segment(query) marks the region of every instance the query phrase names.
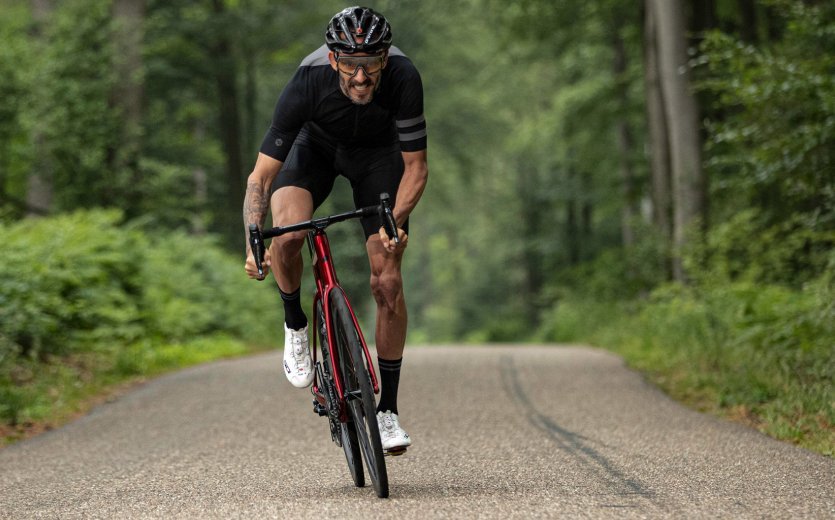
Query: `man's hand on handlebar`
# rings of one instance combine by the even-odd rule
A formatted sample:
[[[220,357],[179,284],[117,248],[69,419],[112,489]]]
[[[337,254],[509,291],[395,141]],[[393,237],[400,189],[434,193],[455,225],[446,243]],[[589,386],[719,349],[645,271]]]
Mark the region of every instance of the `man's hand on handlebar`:
[[[254,257],[251,251],[249,251],[245,265],[245,270],[249,278],[253,279],[262,280],[266,278],[269,273],[271,262],[270,250],[268,247],[265,252],[263,266],[263,277],[259,277],[258,271]]]
[[[397,243],[386,233],[385,227],[381,226],[379,230],[379,237],[384,248],[387,252],[392,253],[403,251],[406,247],[408,242],[408,236],[403,229],[399,228],[397,230],[399,239],[399,243]]]

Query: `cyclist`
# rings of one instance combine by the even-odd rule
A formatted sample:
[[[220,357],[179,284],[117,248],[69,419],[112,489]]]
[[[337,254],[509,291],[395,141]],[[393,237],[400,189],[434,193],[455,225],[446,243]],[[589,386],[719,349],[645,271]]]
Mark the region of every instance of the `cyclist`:
[[[381,191],[392,194],[400,244],[395,244],[375,218],[361,219],[371,271],[371,290],[377,305],[375,338],[380,372],[381,392],[377,416],[384,450],[405,449],[412,440],[399,424],[397,397],[407,324],[407,314],[402,285],[401,264],[408,237],[408,218],[422,195],[428,176],[422,82],[416,67],[398,48],[391,45],[391,27],[383,15],[365,7],[349,7],[333,16],[326,29],[326,44],[305,58],[278,99],[271,125],[263,141],[253,172],[249,175],[243,213],[245,224],[263,225],[269,205],[275,227],[309,219],[331,191],[336,176],[342,175],[350,181],[356,207],[378,204]],[[293,386],[307,388],[313,379],[307,318],[300,303],[303,231],[273,239],[264,262],[272,266],[285,311],[284,370]],[[259,276],[247,241],[246,271],[251,279]]]

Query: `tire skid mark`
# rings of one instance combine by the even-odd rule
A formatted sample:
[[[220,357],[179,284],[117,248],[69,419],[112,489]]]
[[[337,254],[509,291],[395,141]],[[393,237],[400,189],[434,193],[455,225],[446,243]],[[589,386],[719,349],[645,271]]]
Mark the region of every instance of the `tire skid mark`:
[[[591,439],[566,429],[560,426],[547,416],[539,412],[530,400],[521,385],[513,357],[505,354],[500,361],[502,382],[507,394],[521,406],[529,422],[543,433],[562,450],[570,454],[609,484],[618,495],[636,495],[644,497],[652,497],[653,493],[644,488],[642,484],[635,479],[628,476],[615,467],[613,463],[590,446]]]

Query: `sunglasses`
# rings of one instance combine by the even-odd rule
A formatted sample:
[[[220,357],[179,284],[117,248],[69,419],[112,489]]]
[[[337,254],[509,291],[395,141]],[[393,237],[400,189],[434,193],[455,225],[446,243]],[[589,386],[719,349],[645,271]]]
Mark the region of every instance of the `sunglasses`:
[[[340,72],[350,77],[355,77],[361,67],[366,75],[374,75],[378,73],[382,70],[385,60],[385,55],[365,56],[352,56],[348,55],[342,56],[337,55],[335,58],[337,63],[337,67]]]

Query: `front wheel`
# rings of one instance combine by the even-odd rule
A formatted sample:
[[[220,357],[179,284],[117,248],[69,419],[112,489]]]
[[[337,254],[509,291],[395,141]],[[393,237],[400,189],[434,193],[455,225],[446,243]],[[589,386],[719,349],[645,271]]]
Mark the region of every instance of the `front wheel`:
[[[352,479],[356,487],[365,487],[365,480],[359,443],[355,427],[351,419],[340,425],[337,421],[337,400],[333,399],[328,402],[329,421],[335,422],[339,430],[340,442],[343,449]],[[319,344],[321,348],[323,359],[323,366],[328,367],[330,357],[328,347],[324,313],[322,307],[321,302],[317,302],[316,311],[317,334],[319,335]],[[328,390],[334,389],[334,385],[328,374]],[[342,379],[346,378],[343,372]]]
[[[376,415],[376,404],[363,348],[344,293],[338,289],[333,289],[330,299],[333,323],[338,350],[340,370],[343,377],[343,388],[350,418],[355,428],[363,458],[377,496],[381,498],[388,497],[389,493],[387,473]]]

